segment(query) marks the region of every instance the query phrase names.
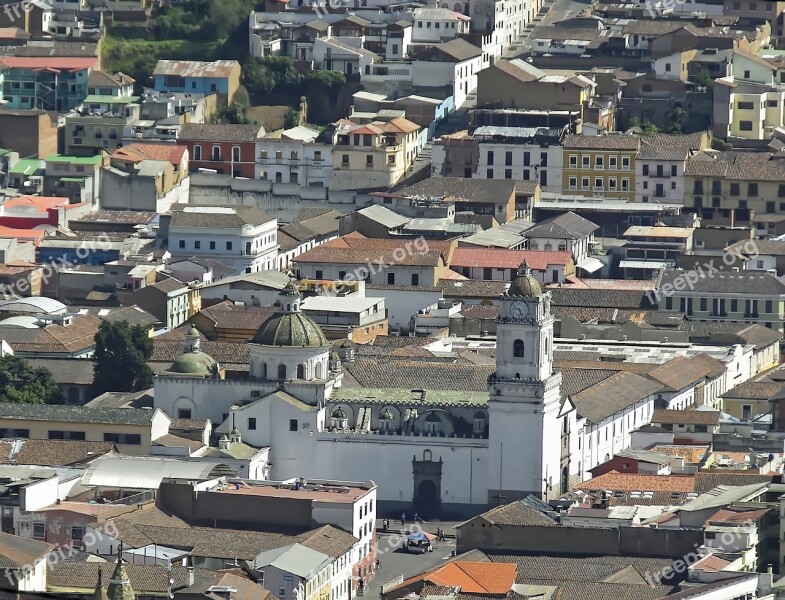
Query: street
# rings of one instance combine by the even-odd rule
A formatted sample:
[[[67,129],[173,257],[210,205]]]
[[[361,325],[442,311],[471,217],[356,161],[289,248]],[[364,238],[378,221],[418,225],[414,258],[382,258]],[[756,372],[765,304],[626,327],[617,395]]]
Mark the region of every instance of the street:
[[[381,566],[365,590],[364,597],[377,600],[381,597],[381,586],[401,576],[405,579],[444,563],[450,558],[455,547],[454,526],[458,523],[428,522],[420,525],[426,532],[435,533],[438,526],[443,529],[448,537],[446,541],[435,542],[433,552],[420,554],[407,553],[401,549],[403,537],[401,533],[402,529],[398,521],[390,525],[391,533],[377,533],[377,557],[381,562]],[[382,531],[380,523],[376,532]],[[412,524],[406,524],[408,529]]]
[[[551,1],[545,0],[543,3],[543,8],[538,16],[525,28],[523,33],[516,43],[507,51],[506,55],[508,58],[517,57],[527,57],[531,48],[531,37],[532,33],[537,27],[553,25],[558,22],[578,15],[591,5],[585,0],[555,0]],[[543,9],[547,9],[546,14],[542,14]]]

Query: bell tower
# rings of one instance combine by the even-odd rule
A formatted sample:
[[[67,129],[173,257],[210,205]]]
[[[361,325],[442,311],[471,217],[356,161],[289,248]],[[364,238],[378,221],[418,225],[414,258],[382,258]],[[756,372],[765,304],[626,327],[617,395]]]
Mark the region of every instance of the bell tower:
[[[489,378],[489,503],[493,505],[507,503],[532,494],[545,500],[559,491],[560,452],[561,434],[558,417],[561,400],[561,374],[553,371],[553,319],[550,306],[550,292],[544,291],[525,261],[507,292],[500,299],[500,310],[497,324],[496,371]]]

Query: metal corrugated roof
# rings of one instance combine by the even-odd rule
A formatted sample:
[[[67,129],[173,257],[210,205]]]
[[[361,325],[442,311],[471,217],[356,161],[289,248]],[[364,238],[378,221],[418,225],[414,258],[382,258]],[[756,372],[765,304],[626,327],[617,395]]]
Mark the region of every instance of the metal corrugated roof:
[[[209,479],[212,471],[216,468],[216,464],[192,461],[185,461],[161,458],[133,457],[126,458],[104,458],[94,461],[85,472],[82,478],[82,484],[87,486],[114,487],[120,487],[128,489],[158,489],[163,479],[168,478],[180,478],[196,480]]]

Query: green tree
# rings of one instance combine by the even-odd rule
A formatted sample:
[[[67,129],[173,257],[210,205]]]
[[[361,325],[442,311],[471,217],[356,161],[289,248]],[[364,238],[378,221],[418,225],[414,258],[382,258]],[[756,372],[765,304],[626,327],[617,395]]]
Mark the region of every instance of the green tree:
[[[58,404],[63,402],[64,398],[60,389],[53,379],[51,372],[43,368],[34,368],[22,358],[11,355],[0,358],[0,402],[39,404]]]
[[[137,325],[131,327],[126,321],[114,322],[103,321],[95,337],[94,370],[93,390],[96,395],[109,391],[137,391],[152,387],[153,374],[148,364],[153,351],[153,344],[146,331]]]
[[[699,85],[704,87],[709,91],[713,89],[714,84],[714,80],[711,76],[707,68],[701,68],[694,77],[694,81]]]

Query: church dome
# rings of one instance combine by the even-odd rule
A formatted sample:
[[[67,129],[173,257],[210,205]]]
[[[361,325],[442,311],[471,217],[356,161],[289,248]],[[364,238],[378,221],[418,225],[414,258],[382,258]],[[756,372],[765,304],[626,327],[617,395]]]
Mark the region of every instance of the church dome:
[[[542,287],[538,280],[532,275],[531,270],[525,260],[520,266],[516,277],[507,292],[507,296],[520,297],[537,297],[542,295]]]
[[[432,412],[426,417],[425,421],[431,423],[437,423],[442,422],[440,418],[436,413]]]
[[[394,416],[393,415],[389,409],[386,409],[380,414],[379,419],[382,420],[394,420]]]
[[[258,329],[252,341],[256,344],[271,346],[300,347],[317,347],[327,345],[328,341],[320,327],[309,316],[296,312],[294,313],[278,313],[267,319]]]
[[[168,373],[190,375],[211,376],[216,368],[217,364],[215,360],[209,355],[198,351],[196,352],[187,352],[177,358],[167,371]]]
[[[289,347],[315,347],[326,346],[329,342],[318,324],[308,316],[300,312],[300,294],[294,282],[290,281],[281,291],[279,301],[281,310],[267,319],[258,329],[251,343],[268,346]]]
[[[346,413],[340,408],[339,408],[332,412],[331,417],[331,418],[336,419],[346,419],[347,417]]]

